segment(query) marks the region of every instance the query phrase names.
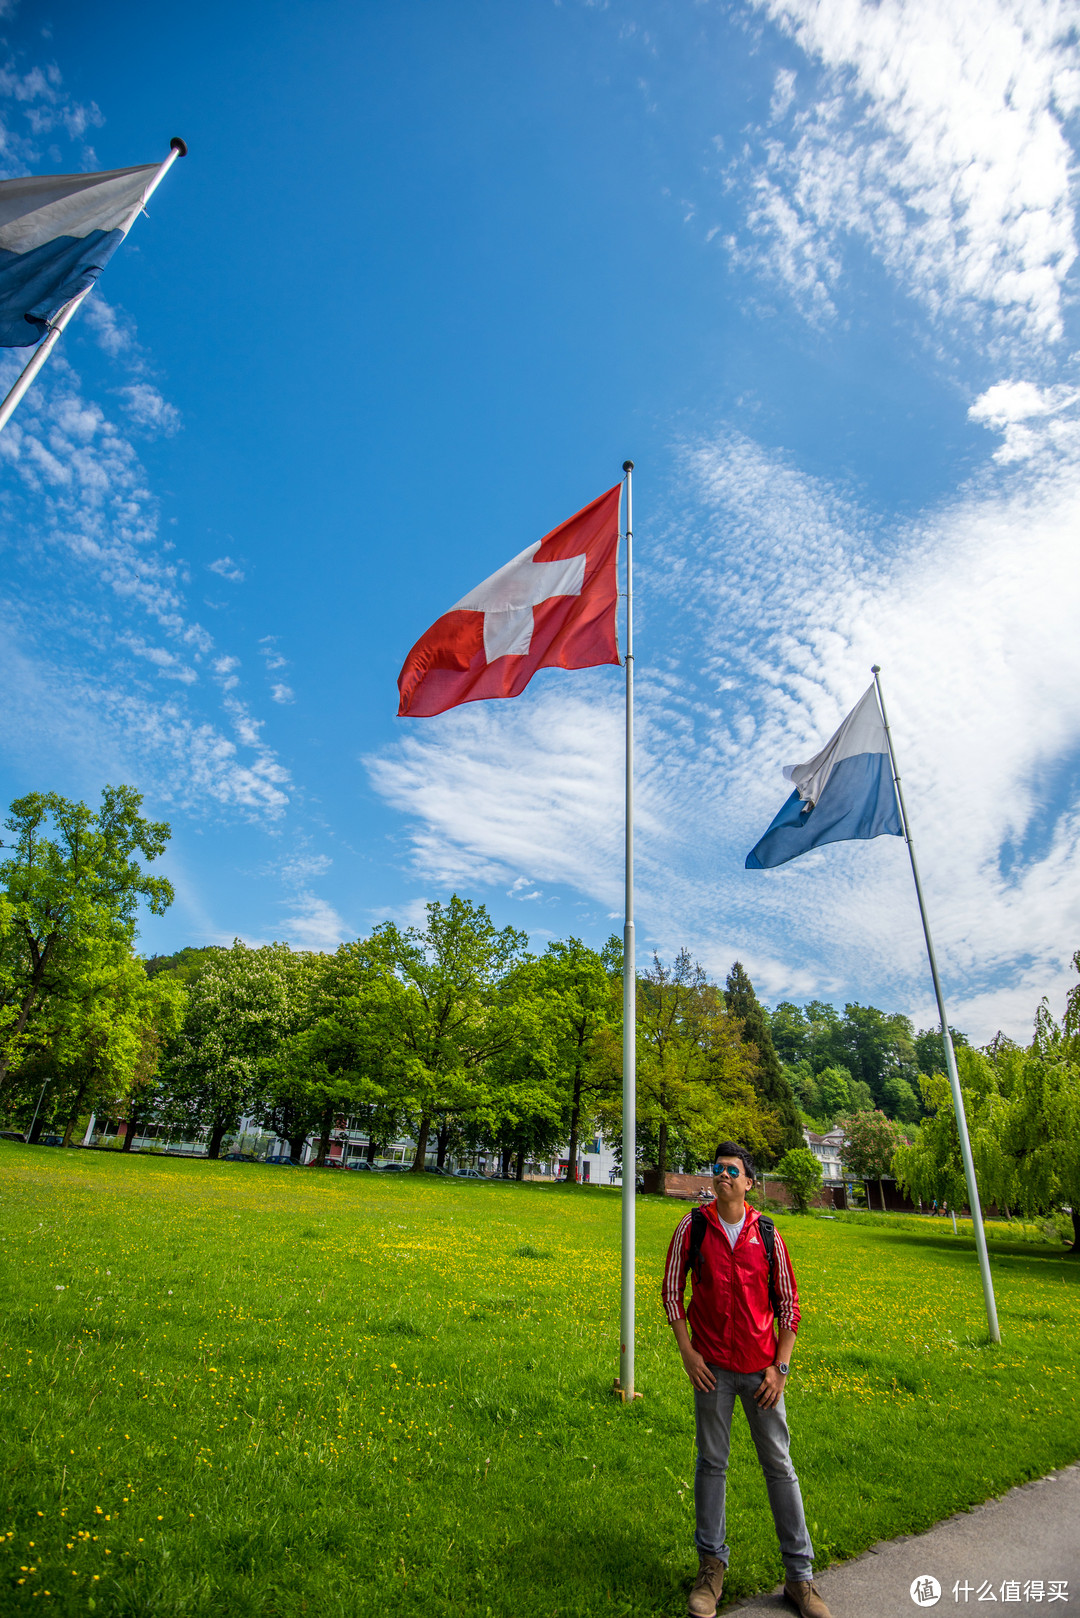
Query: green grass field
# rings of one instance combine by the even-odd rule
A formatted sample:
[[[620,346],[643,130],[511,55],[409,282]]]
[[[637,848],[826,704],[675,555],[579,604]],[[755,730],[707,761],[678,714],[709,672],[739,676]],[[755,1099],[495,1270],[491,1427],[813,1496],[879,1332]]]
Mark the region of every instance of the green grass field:
[[[3,1611],[113,1615],[474,1614],[682,1614],[691,1569],[693,1435],[690,1392],[657,1300],[661,1263],[681,1206],[639,1200],[637,1370],[644,1401],[623,1408],[611,1396],[618,1351],[618,1195],[610,1192],[311,1171],[0,1146],[0,1249],[3,1255]],[[972,1243],[941,1223],[779,1217],[797,1271],[804,1316],[788,1399],[789,1423],[820,1565],[935,1520],[1080,1455],[1075,1346],[1080,1334],[1080,1264],[1056,1249],[993,1243],[993,1264],[1004,1343],[989,1349]],[[729,1481],[730,1599],[772,1584],[781,1572],[763,1484],[740,1416]]]

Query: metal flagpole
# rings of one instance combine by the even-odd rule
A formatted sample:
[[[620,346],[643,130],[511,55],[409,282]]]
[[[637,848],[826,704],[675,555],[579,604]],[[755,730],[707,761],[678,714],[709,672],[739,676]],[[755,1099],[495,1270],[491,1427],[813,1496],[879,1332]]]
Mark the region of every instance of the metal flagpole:
[[[624,1402],[637,1398],[634,1383],[635,1289],[636,1110],[636,983],[633,861],[633,637],[632,552],[633,535],[632,484],[633,461],[624,461],[626,510],[626,588],[625,835],[625,907],[623,981],[623,1093],[620,1360],[620,1373],[614,1388]]]
[[[9,419],[31,385],[58,341],[61,334],[82,302],[97,283],[93,282],[62,307],[45,338],[39,345],[0,406],[0,432],[5,427]],[[143,208],[177,157],[187,155],[186,143],[179,137],[173,137],[169,155],[158,168],[143,197]]]
[[[940,1019],[945,1057],[955,1114],[983,1287],[990,1339],[997,1344],[1001,1340],[977,1184],[959,1078],[917,864],[880,681],[880,666],[873,665],[872,670],[886,736],[903,832],[908,849]]]

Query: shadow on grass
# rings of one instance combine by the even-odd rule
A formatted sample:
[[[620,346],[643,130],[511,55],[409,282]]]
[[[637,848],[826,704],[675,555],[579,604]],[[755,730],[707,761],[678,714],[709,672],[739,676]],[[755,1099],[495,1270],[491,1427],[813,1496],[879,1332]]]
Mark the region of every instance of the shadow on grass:
[[[1039,1247],[1027,1243],[992,1240],[987,1244],[991,1262],[1020,1261],[1009,1267],[1022,1268],[1026,1263],[1041,1267],[1048,1262],[1063,1263],[1066,1271],[1075,1280],[1080,1280],[1080,1255],[1073,1254],[1067,1248]],[[973,1257],[976,1252],[974,1238],[965,1236],[927,1235],[917,1232],[880,1230],[880,1234],[891,1243]]]

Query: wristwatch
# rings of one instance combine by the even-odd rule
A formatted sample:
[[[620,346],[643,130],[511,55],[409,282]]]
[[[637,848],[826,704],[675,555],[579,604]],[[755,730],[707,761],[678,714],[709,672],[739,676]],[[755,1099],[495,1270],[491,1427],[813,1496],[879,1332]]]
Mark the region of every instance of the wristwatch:
[[[777,1361],[774,1363],[780,1374],[786,1377],[789,1372],[789,1362]]]

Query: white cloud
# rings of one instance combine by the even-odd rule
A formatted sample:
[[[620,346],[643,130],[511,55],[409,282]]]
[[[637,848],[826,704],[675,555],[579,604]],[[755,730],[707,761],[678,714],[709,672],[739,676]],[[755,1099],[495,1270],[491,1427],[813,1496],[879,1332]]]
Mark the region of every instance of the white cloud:
[[[271,696],[274,701],[279,704],[288,704],[294,702],[294,692],[290,687],[282,683],[276,683],[271,686]]]
[[[303,885],[315,878],[326,874],[332,867],[332,860],[329,856],[321,854],[296,854],[284,861],[277,869],[281,879],[287,883]]]
[[[638,914],[642,949],[689,947],[718,975],[740,956],[766,995],[869,997],[932,1022],[932,1000],[906,853],[899,838],[826,848],[773,872],[744,872],[743,859],[789,793],[780,769],[820,746],[869,683],[871,662],[880,661],[953,1020],[977,1037],[1025,1032],[1040,994],[1061,995],[1080,922],[1080,804],[1057,779],[1080,748],[1080,582],[1073,538],[1080,524],[1080,471],[1066,467],[1045,487],[1022,477],[971,491],[920,521],[888,547],[855,507],[742,437],[688,445],[678,479],[690,500],[640,571]],[[402,740],[367,764],[378,791],[413,820],[413,864],[439,885],[463,884],[567,883],[616,911],[620,901],[622,842],[621,702],[616,684],[602,673],[539,677],[521,700],[462,708],[433,721],[403,722]]]
[[[96,793],[104,779],[131,779],[162,804],[201,815],[210,807],[252,819],[277,819],[288,805],[288,773],[265,751],[245,759],[234,742],[186,708],[186,692],[159,701],[80,668],[85,652],[70,661],[57,659],[55,644],[50,643],[51,657],[40,654],[17,616],[5,610],[0,638],[0,673],[6,698],[0,713],[0,735],[5,753],[41,779],[65,783],[64,790]]]
[[[252,818],[278,818],[288,803],[289,776],[261,735],[261,727],[232,695],[240,660],[220,651],[211,664],[234,732],[230,739],[215,719],[189,708],[197,693],[196,661],[213,653],[213,641],[202,626],[188,618],[180,571],[160,535],[158,507],[134,446],[98,403],[86,400],[67,359],[55,354],[0,439],[0,461],[5,469],[3,530],[5,642],[11,670],[5,682],[4,737],[6,749],[54,772],[61,761],[66,775],[136,779],[162,801],[199,813],[211,808]],[[139,676],[128,687],[115,654],[118,645],[174,685],[169,699],[153,699]],[[8,384],[19,360],[0,355],[0,389]]]
[[[240,661],[237,657],[230,655],[221,655],[212,662],[212,670],[223,691],[228,692],[236,688],[239,684],[239,677],[234,671],[240,667]]]
[[[62,77],[55,65],[35,66],[20,72],[10,60],[0,71],[0,99],[11,103],[0,126],[0,177],[13,177],[25,173],[42,159],[37,138],[62,129],[72,140],[81,140],[88,129],[101,126],[105,120],[95,103],[84,104],[71,99],[63,88]],[[82,154],[87,169],[94,166],[93,149],[84,145]],[[1,16],[12,16],[15,7],[6,0]],[[29,136],[20,132],[21,123],[29,127]]]
[[[816,314],[831,310],[847,236],[865,240],[902,286],[939,319],[957,319],[1041,344],[1061,336],[1063,285],[1077,254],[1071,182],[1073,163],[1062,122],[1080,106],[1080,71],[1074,6],[1062,0],[961,0],[943,8],[936,0],[751,0],[789,35],[824,76],[813,98],[795,111],[790,141],[761,133],[729,173],[748,183],[748,223],[753,240],[732,243],[736,252],[755,254]],[[794,85],[782,73],[774,91],[773,118],[789,112]]]
[[[780,69],[775,76],[773,93],[770,105],[770,122],[775,123],[782,121],[786,116],[794,100],[797,75],[793,69]]]
[[[207,565],[209,570],[228,582],[239,583],[244,581],[245,573],[233,562],[232,558],[226,555],[215,560]]]
[[[269,635],[260,638],[259,645],[265,660],[267,670],[271,672],[288,666],[287,661],[277,649],[277,637]]]
[[[329,952],[346,940],[357,936],[331,904],[311,893],[301,893],[288,903],[290,911],[285,921],[285,930],[290,944],[295,948]]]
[[[137,362],[141,357],[136,340],[134,322],[105,299],[99,287],[96,287],[80,308],[78,318],[80,325],[88,328],[103,351],[112,358],[134,358]]]
[[[182,424],[179,411],[165,400],[158,390],[150,384],[142,382],[129,385],[118,390],[125,401],[125,407],[134,425],[151,433],[159,433],[166,437],[173,436]]]
[[[413,845],[416,868],[442,885],[511,881],[526,865],[539,880],[567,883],[612,898],[617,888],[613,865],[622,831],[610,808],[617,799],[622,770],[618,704],[609,682],[595,675],[538,676],[531,700],[468,705],[432,721],[401,721],[402,739],[391,749],[365,761],[376,787],[388,801],[416,818]]]
[[[1080,459],[1080,422],[1073,416],[1063,418],[1061,413],[1080,402],[1080,391],[1062,384],[1041,388],[1030,382],[1010,380],[996,384],[981,395],[969,409],[969,418],[1004,434],[1004,441],[992,458],[1000,464],[1059,455]]]
[[[124,635],[119,638],[135,655],[148,661],[156,667],[160,676],[177,680],[184,684],[194,684],[198,677],[196,671],[183,663],[176,655],[165,648],[148,645],[137,637],[130,635]]]

